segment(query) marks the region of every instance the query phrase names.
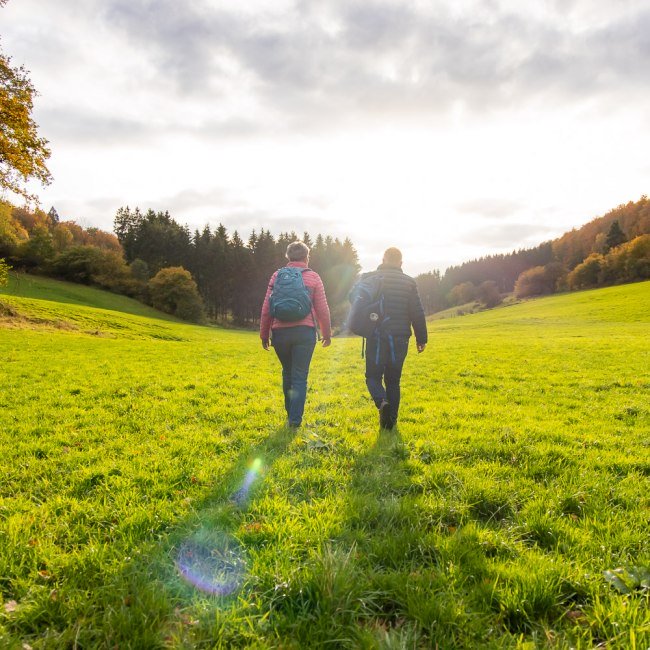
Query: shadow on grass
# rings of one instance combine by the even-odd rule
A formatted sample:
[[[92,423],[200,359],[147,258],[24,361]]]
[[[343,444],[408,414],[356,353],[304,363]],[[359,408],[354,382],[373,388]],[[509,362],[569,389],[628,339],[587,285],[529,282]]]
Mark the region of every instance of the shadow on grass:
[[[381,430],[368,450],[356,458],[346,490],[341,502],[342,518],[336,534],[322,544],[315,555],[305,560],[302,567],[293,573],[291,583],[275,594],[267,595],[265,604],[275,625],[276,635],[293,639],[301,648],[310,644],[349,648],[367,647],[371,648],[468,647],[479,642],[467,598],[467,589],[484,577],[486,568],[484,556],[478,552],[477,540],[463,532],[451,533],[446,524],[429,516],[422,482],[417,479],[420,472],[398,430]]]
[[[286,452],[296,432],[282,427],[261,443],[242,454],[217,489],[196,506],[195,514],[176,524],[162,542],[152,542],[110,588],[116,606],[108,611],[111,645],[191,647],[198,639],[211,638],[215,647],[240,646],[258,642],[269,632],[272,638],[290,639],[300,647],[321,643],[341,647],[375,646],[381,635],[409,648],[417,637],[416,627],[407,622],[409,598],[404,586],[410,574],[437,565],[435,548],[423,542],[414,499],[420,487],[413,482],[408,450],[397,431],[381,431],[368,451],[356,458],[350,482],[341,497],[341,524],[332,536],[298,550],[289,572],[284,556],[268,576],[249,576],[249,552],[234,534],[240,527],[261,483],[256,480],[262,467],[269,468]],[[431,575],[417,583],[430,589]],[[279,547],[278,558],[286,553]]]
[[[247,551],[234,535],[262,483],[263,475],[285,452],[296,435],[295,430],[283,426],[272,431],[266,439],[242,452],[217,488],[194,506],[192,514],[174,524],[172,529],[161,537],[135,549],[133,561],[106,588],[106,598],[113,601],[106,606],[103,643],[108,647],[141,647],[152,648],[188,644],[187,636],[198,621],[185,614],[187,608],[207,607],[212,612],[226,611],[235,605],[241,589],[248,578]],[[223,633],[241,637],[240,631],[234,629]]]
[[[410,598],[424,600],[426,589],[432,602],[439,554],[422,531],[417,502],[422,487],[413,480],[413,471],[409,452],[398,431],[381,430],[371,447],[357,458],[352,469],[351,478],[341,499],[342,518],[335,535],[325,542],[293,572],[290,580],[273,594],[267,592],[265,604],[279,636],[290,638],[301,647],[311,644],[353,648],[382,646],[414,647],[419,638],[419,627],[408,622]]]

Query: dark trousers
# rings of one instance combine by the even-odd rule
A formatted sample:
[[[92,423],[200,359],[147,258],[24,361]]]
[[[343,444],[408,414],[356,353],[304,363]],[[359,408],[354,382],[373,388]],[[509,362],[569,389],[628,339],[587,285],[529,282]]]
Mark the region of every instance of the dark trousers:
[[[301,325],[290,327],[273,329],[272,334],[272,343],[282,367],[282,378],[285,407],[289,423],[293,425],[301,425],[306,397],[308,372],[316,341],[316,331],[313,327]]]
[[[368,339],[366,349],[366,383],[371,396],[378,409],[384,399],[388,401],[391,420],[396,424],[398,415],[400,400],[400,383],[403,366],[408,350],[409,337],[397,337],[393,338],[393,347],[392,352],[389,341],[385,339],[378,340],[374,339]],[[377,356],[377,349],[379,345],[379,360]]]

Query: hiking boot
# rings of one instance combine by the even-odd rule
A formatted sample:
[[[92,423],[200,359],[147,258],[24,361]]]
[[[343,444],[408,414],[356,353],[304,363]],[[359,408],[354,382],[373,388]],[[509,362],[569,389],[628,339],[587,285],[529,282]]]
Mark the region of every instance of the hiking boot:
[[[390,407],[389,403],[385,400],[383,400],[379,408],[379,418],[380,428],[391,429],[393,425],[392,423],[392,419],[390,415]]]

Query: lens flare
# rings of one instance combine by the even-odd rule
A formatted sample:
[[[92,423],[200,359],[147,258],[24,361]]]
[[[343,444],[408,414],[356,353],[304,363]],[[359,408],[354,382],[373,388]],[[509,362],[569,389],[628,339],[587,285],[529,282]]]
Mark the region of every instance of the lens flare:
[[[203,528],[193,534],[192,538],[182,543],[177,554],[175,564],[181,576],[189,583],[204,592],[220,596],[229,596],[240,589],[246,577],[247,569],[245,550],[233,536],[223,531]],[[230,501],[242,507],[247,502],[252,485],[262,472],[263,462],[258,456],[249,465],[241,487],[231,495]]]
[[[246,561],[244,551],[235,538],[225,533],[202,531],[189,540],[185,541],[180,547],[176,559],[176,567],[183,578],[189,583],[200,590],[213,595],[228,596],[236,592],[242,585],[246,576]]]
[[[256,479],[260,474],[262,467],[262,462],[261,458],[256,458],[250,465],[245,477],[242,485],[239,489],[235,491],[231,497],[231,501],[237,505],[241,506],[245,504],[249,496],[251,487]]]

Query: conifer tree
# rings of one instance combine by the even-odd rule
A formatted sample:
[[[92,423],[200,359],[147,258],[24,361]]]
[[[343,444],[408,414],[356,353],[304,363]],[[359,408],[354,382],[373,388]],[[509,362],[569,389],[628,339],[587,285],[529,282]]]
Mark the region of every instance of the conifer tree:
[[[606,244],[605,248],[606,252],[618,246],[626,241],[626,237],[624,233],[621,228],[618,220],[614,220],[611,225],[606,236],[605,244]]]

